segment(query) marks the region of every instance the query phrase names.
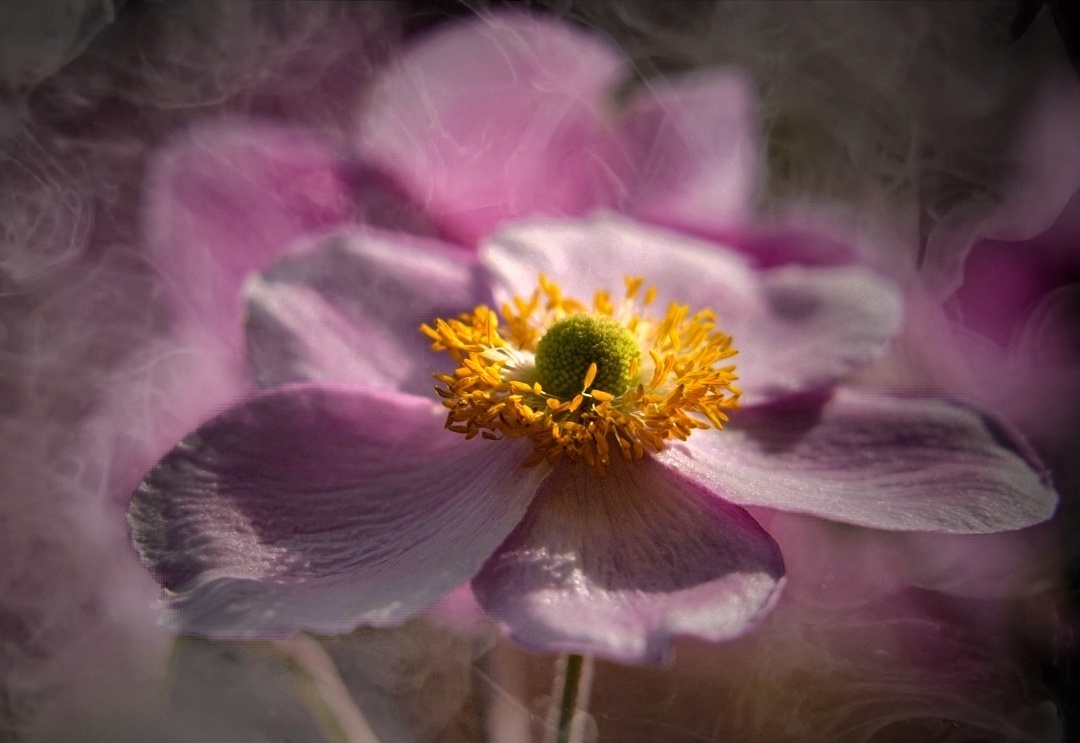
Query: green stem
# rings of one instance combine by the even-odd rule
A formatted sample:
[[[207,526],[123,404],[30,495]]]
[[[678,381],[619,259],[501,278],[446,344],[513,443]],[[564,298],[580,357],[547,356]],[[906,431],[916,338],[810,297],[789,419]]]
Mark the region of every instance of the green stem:
[[[572,654],[567,657],[563,677],[563,688],[560,703],[556,739],[556,743],[571,743],[575,731],[575,713],[586,705],[591,679],[592,661],[591,657],[587,659],[579,654]],[[583,675],[585,679],[583,684]]]

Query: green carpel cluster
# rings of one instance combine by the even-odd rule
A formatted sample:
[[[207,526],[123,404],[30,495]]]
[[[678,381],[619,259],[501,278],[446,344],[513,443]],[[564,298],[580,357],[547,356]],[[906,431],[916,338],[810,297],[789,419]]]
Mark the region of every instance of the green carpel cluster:
[[[593,362],[597,365],[597,373],[591,388],[618,396],[627,391],[634,382],[632,371],[640,361],[641,353],[637,340],[627,329],[609,316],[595,313],[579,313],[554,323],[541,338],[536,348],[535,362],[538,379],[545,392],[561,399],[569,399],[581,392],[588,369]]]

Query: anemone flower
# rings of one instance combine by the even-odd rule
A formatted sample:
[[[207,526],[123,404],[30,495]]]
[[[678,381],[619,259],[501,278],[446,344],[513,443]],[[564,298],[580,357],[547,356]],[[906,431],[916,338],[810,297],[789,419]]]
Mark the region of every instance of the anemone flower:
[[[788,235],[778,243],[772,231],[747,227],[764,163],[754,121],[754,98],[747,79],[728,70],[697,74],[667,83],[655,82],[616,105],[618,88],[631,74],[630,62],[603,37],[544,16],[507,11],[446,26],[421,39],[372,78],[348,142],[329,134],[263,120],[215,119],[177,135],[151,165],[143,208],[147,257],[161,274],[176,314],[234,342],[239,327],[237,295],[244,278],[304,237],[355,222],[441,238],[471,251],[501,224],[535,216],[584,216],[601,207],[695,233],[723,232],[762,256],[834,261],[850,258],[846,245],[803,234],[796,251]]]
[[[1080,142],[1074,134],[1080,126],[1080,84],[1069,69],[1064,76],[1049,75],[1039,86],[1018,128],[1015,146],[1003,155],[1011,167],[994,194],[961,203],[943,216],[928,233],[925,265],[908,304],[908,328],[902,350],[933,386],[972,403],[999,411],[1044,447],[1055,448],[1073,440],[1080,399],[1080,345],[1076,321],[1080,298]],[[919,378],[903,369],[897,383]]]
[[[1072,134],[1080,125],[1080,85],[1070,69],[1069,75],[1044,82],[1025,116],[1011,160],[1016,162],[1010,179],[1001,185],[1001,194],[990,204],[970,204],[947,215],[928,235],[929,278],[935,279],[911,305],[913,353],[930,371],[938,385],[961,397],[1002,412],[1033,436],[1045,441],[1068,441],[1074,434],[1076,413],[1080,405],[1080,343],[1075,329],[1080,303],[1080,144]]]
[[[589,219],[528,221],[503,230],[469,262],[437,243],[369,229],[339,233],[257,275],[247,286],[247,339],[252,368],[267,389],[205,423],[163,458],[141,484],[128,510],[136,547],[167,592],[178,629],[216,637],[274,637],[304,630],[337,634],[359,625],[399,624],[469,579],[481,606],[516,641],[532,649],[586,652],[627,662],[661,661],[675,634],[722,640],[747,632],[774,603],[785,571],[777,545],[740,506],[757,504],[880,529],[973,533],[1019,528],[1048,518],[1056,498],[1020,445],[1008,446],[1006,430],[969,410],[935,399],[911,399],[835,386],[850,371],[873,359],[896,330],[901,306],[891,285],[859,267],[752,269],[744,258],[721,247],[609,215]]]
[[[936,354],[934,368],[943,387],[962,397],[1003,412],[1026,431],[1041,438],[1067,440],[1074,427],[1076,412],[1080,406],[1080,353],[1075,321],[1080,303],[1080,259],[1075,248],[1080,238],[1080,191],[1076,192],[1052,226],[1033,238],[1016,242],[981,240],[972,245],[965,264],[965,282],[941,305],[921,308],[929,318],[924,327],[929,348],[944,350]]]
[[[454,26],[418,44],[375,82],[348,166],[309,137],[246,124],[203,131],[162,158],[152,175],[147,234],[178,306],[228,336],[241,326],[232,302],[245,275],[286,251],[244,284],[244,348],[261,390],[214,416],[163,456],[138,487],[127,512],[136,549],[166,592],[171,623],[179,631],[220,638],[284,637],[301,630],[330,633],[403,622],[468,581],[484,611],[516,641],[535,650],[589,653],[625,662],[659,662],[677,634],[721,641],[748,632],[775,604],[785,577],[780,548],[743,507],[763,506],[887,530],[978,533],[1017,529],[1048,518],[1057,500],[1039,465],[1004,425],[944,400],[895,396],[841,386],[851,373],[874,360],[900,327],[901,302],[893,285],[853,262],[842,242],[747,226],[759,169],[746,85],[731,75],[699,77],[649,89],[616,114],[606,102],[626,63],[601,40],[553,21],[513,13]]]

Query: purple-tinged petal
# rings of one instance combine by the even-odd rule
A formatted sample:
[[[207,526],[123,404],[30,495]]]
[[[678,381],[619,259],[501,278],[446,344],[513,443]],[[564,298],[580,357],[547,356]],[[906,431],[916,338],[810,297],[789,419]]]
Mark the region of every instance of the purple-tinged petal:
[[[748,511],[779,545],[787,565],[785,598],[795,598],[799,603],[826,606],[865,606],[913,585],[956,596],[1008,598],[1038,592],[1047,582],[1054,568],[1044,553],[1040,559],[1040,545],[1046,546],[1054,527],[1048,524],[1013,531],[984,534],[959,534],[889,531],[861,528],[795,513],[748,507]]]
[[[660,662],[668,655],[673,637],[685,634],[716,641],[734,638],[751,629],[771,608],[782,584],[783,562],[776,544],[744,510],[715,498],[695,484],[646,459],[635,463],[617,462],[603,479],[585,465],[560,464],[543,484],[525,518],[472,581],[480,604],[516,642],[537,650],[589,653],[624,662]]]
[[[213,637],[282,637],[299,630],[332,633],[349,631],[360,623],[383,625],[402,622],[475,574],[483,562],[519,522],[546,471],[520,467],[529,452],[525,442],[468,441],[444,430],[441,408],[421,398],[350,387],[311,384],[289,386],[265,392],[215,418],[187,437],[148,474],[131,501],[128,514],[136,547],[146,565],[169,591],[172,623],[181,631]]]
[[[494,296],[501,303],[514,295],[529,296],[536,288],[540,273],[559,284],[566,294],[589,302],[598,288],[610,290],[614,299],[621,296],[625,276],[641,276],[658,290],[657,307],[673,300],[694,307],[711,306],[725,323],[752,313],[760,299],[756,276],[742,256],[714,244],[607,213],[584,219],[537,219],[516,223],[498,232],[481,247],[480,259],[492,275]]]
[[[268,125],[235,123],[198,127],[171,145],[152,168],[147,188],[146,237],[149,258],[162,275],[178,311],[235,340],[239,332],[240,286],[247,273],[266,264],[300,236],[346,221],[354,211],[352,191],[344,162],[319,140],[301,131]]]
[[[1080,187],[1072,195],[1055,221],[1045,232],[1019,243],[985,239],[973,246],[964,264],[963,283],[945,302],[945,309],[959,324],[989,338],[1003,348],[1008,346],[1018,333],[1019,328],[1043,299],[1057,288],[1080,282],[1080,252],[1076,249],[1080,241]]]
[[[263,272],[252,277],[246,287],[246,331],[249,357],[258,381],[265,387],[304,381],[345,382],[390,387],[433,398],[433,372],[447,369],[448,357],[430,350],[430,340],[418,330],[421,323],[431,323],[437,317],[453,317],[490,298],[477,280],[475,260],[464,252],[433,240],[374,230],[353,229],[317,239],[313,248],[282,259]]]
[[[635,169],[624,211],[641,218],[692,231],[715,229],[748,218],[764,169],[758,137],[754,94],[746,77],[730,72],[710,72],[665,83],[651,83],[629,107],[621,123],[623,144]]]
[[[428,607],[424,613],[424,617],[433,622],[445,625],[459,632],[482,636],[495,637],[495,628],[478,603],[474,595],[471,582],[466,582],[453,589],[437,602]]]
[[[701,482],[725,499],[746,506],[758,505],[886,530],[962,533],[987,533],[1022,528],[1048,519],[1058,499],[1042,467],[1020,439],[1002,423],[962,406],[937,399],[887,396],[873,392],[839,389],[830,397],[791,399],[737,413],[722,431],[696,431],[687,442],[669,446],[656,458]]]
[[[810,389],[830,387],[876,359],[887,344],[901,329],[903,312],[900,294],[892,284],[859,267],[849,266],[814,269],[791,265],[759,273],[762,307],[758,312],[731,323],[728,329],[740,354],[735,359],[744,406]]]
[[[625,60],[608,41],[557,20],[517,12],[489,15],[447,27],[417,44],[375,80],[359,123],[357,146],[363,156],[395,176],[449,237],[473,245],[502,220],[532,214],[580,214],[608,198],[606,109],[608,92],[627,72]]]
[[[795,211],[780,217],[773,217],[766,222],[747,223],[698,232],[709,239],[732,248],[744,255],[755,268],[770,268],[790,264],[813,266],[828,266],[862,264],[866,257],[860,249],[861,242],[856,235],[845,234],[846,230],[817,214],[808,214]]]
[[[493,274],[496,298],[501,301],[513,294],[530,295],[541,272],[561,285],[567,294],[589,300],[597,289],[608,289],[617,297],[625,275],[640,276],[658,289],[658,308],[673,300],[695,309],[709,307],[718,313],[721,328],[731,334],[739,355],[734,359],[746,405],[797,392],[831,386],[875,359],[900,327],[902,314],[900,295],[893,284],[856,265],[817,268],[789,265],[761,272],[751,270],[745,258],[721,246],[605,214],[588,220],[534,220],[504,229],[482,247],[481,260]]]
[[[1080,373],[1078,369],[1080,337],[1075,319],[1080,303],[1080,284],[1052,290],[1017,320],[1004,347],[996,341],[957,322],[931,297],[917,295],[912,304],[912,334],[904,338],[904,349],[937,384],[960,399],[997,411],[1033,437],[1041,440],[1073,436],[1077,410],[1080,405]]]
[[[999,197],[992,202],[965,202],[942,218],[933,228],[927,238],[924,261],[919,270],[939,298],[947,296],[962,284],[965,260],[972,247],[982,239],[1016,242],[1029,240],[1051,227],[1080,186],[1080,139],[1075,135],[1080,128],[1080,84],[1071,70],[1056,70],[1041,86],[1020,129],[1014,151],[1010,153],[1011,171]]]
[[[350,182],[356,190],[355,214],[352,221],[373,227],[404,232],[413,235],[429,237],[437,237],[440,231],[430,218],[395,179],[370,163],[357,161],[350,164]]]
[[[935,297],[914,290],[910,307],[911,315],[905,352],[934,377],[936,383],[951,393],[998,411],[1038,438],[1071,436],[1080,399],[1080,313],[1080,235],[1080,191],[1076,192],[1049,230],[1020,244],[985,239],[973,246],[964,266],[964,284],[943,304]]]

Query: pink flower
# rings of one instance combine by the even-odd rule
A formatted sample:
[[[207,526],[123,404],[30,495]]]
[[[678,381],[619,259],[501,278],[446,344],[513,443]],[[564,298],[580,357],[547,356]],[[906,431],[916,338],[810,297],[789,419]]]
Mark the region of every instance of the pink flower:
[[[357,221],[441,238],[471,248],[502,222],[537,215],[583,215],[602,207],[687,230],[732,232],[748,219],[762,166],[748,81],[735,74],[713,73],[670,83],[656,83],[617,110],[613,102],[616,85],[632,73],[627,59],[600,37],[541,16],[508,13],[455,24],[420,41],[376,78],[358,118],[354,142],[335,142],[305,130],[230,120],[209,123],[178,139],[152,167],[145,214],[148,254],[168,280],[174,306],[221,333],[232,333],[242,278],[301,237]],[[848,256],[848,247],[821,240],[801,246],[757,228],[737,237],[758,252],[832,260]]]
[[[968,401],[1000,411],[1039,439],[1064,440],[1071,436],[1080,402],[1080,343],[1076,322],[1080,305],[1080,146],[1074,132],[1080,127],[1080,86],[1070,68],[1064,77],[1051,79],[1039,92],[1022,125],[1012,174],[995,203],[969,205],[946,216],[929,237],[928,289],[912,303],[913,350],[937,384]]]
[[[194,301],[205,321],[228,326],[230,290],[288,239],[311,232],[245,286],[244,327],[249,363],[263,390],[197,428],[147,473],[128,510],[136,548],[167,593],[174,627],[210,637],[263,637],[401,623],[469,580],[483,609],[513,638],[531,649],[587,652],[626,662],[660,661],[677,634],[721,641],[748,632],[775,603],[785,574],[779,547],[742,507],[763,506],[886,530],[982,533],[1020,528],[1049,518],[1057,499],[1037,463],[1002,425],[951,403],[839,387],[844,378],[874,359],[899,328],[900,301],[892,285],[857,265],[800,266],[785,259],[807,256],[796,239],[729,225],[747,218],[758,169],[744,86],[728,77],[702,77],[641,96],[618,118],[604,102],[622,74],[621,58],[598,40],[552,21],[514,14],[455,26],[421,43],[376,85],[358,135],[360,155],[394,180],[415,206],[392,210],[478,251],[396,229],[345,227],[341,195],[353,188],[324,150],[257,129],[212,137],[201,152],[180,148],[160,187],[150,233],[187,239],[177,223],[200,231],[208,260],[227,265],[213,291]],[[554,341],[560,366],[582,364],[581,394],[563,391],[541,368],[539,338],[577,311],[568,298],[581,299],[586,324],[612,331],[595,350],[576,341]],[[255,153],[229,189],[213,194],[176,190],[177,173],[215,167],[223,141],[227,152]],[[740,234],[772,245],[773,255],[756,263],[719,243],[643,224],[635,216],[705,235]],[[682,303],[690,312],[651,310],[631,288],[624,303],[595,292],[617,290],[628,276],[655,287],[658,309]],[[432,387],[437,372],[451,410],[451,431]],[[285,151],[307,163],[274,176]],[[734,385],[726,333],[734,338],[739,388]],[[613,373],[611,347],[633,362]],[[208,270],[177,249],[176,265]],[[605,205],[631,216],[583,215]],[[505,306],[495,331],[486,308]],[[446,355],[417,331],[424,322]],[[811,262],[835,262],[831,246]],[[523,309],[536,291],[540,308]]]

